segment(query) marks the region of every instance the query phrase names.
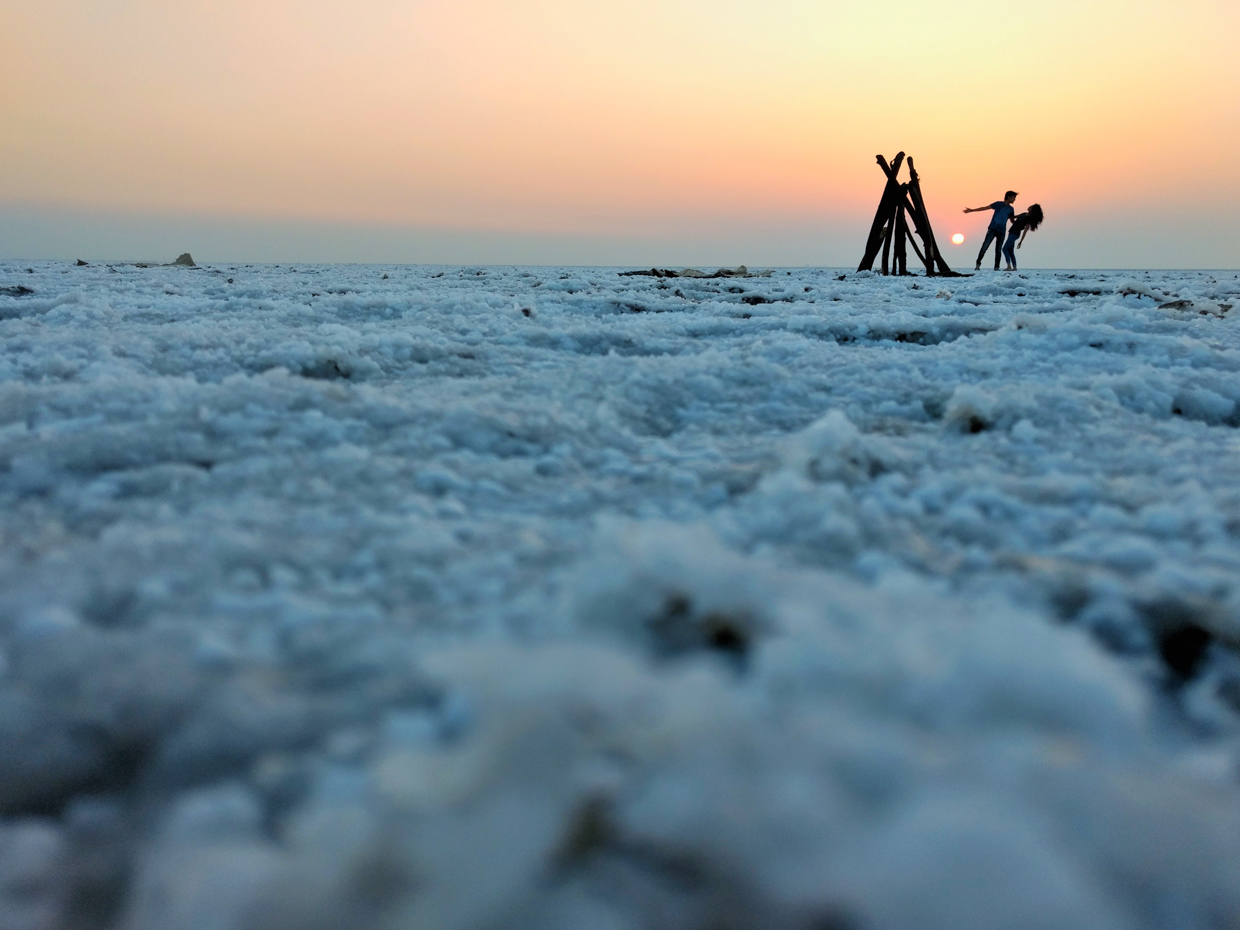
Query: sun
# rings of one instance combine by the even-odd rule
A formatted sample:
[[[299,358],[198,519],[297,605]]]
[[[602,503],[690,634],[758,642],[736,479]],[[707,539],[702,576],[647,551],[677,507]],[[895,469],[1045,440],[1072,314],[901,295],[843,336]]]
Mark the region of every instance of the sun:
[[[958,245],[962,244],[965,239],[964,235],[960,233],[955,233],[957,234],[952,235],[951,240],[953,244]]]

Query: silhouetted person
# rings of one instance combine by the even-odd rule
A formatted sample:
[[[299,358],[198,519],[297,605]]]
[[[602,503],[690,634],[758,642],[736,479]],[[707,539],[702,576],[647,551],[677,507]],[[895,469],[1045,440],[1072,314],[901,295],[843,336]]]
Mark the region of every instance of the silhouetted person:
[[[1007,239],[1003,247],[1003,255],[1006,261],[1006,271],[1017,271],[1015,248],[1020,248],[1028,232],[1036,230],[1042,223],[1044,216],[1042,209],[1039,204],[1033,204],[1024,212],[1015,217],[1009,230]]]
[[[1014,216],[1015,211],[1012,205],[1016,199],[1017,192],[1007,190],[1004,201],[998,201],[986,206],[975,208],[965,208],[963,213],[981,212],[989,209],[994,211],[984,242],[979,252],[975,266],[975,271],[980,270],[981,262],[992,240],[995,241],[995,271],[999,270],[1001,248],[1005,236],[1007,221]]]

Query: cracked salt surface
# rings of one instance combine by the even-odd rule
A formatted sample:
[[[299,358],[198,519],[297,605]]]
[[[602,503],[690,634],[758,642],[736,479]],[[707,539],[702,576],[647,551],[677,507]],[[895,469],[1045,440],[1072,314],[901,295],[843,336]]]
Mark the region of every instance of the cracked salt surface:
[[[1023,273],[931,282],[816,269],[729,280],[628,278],[606,269],[226,265],[198,268],[3,263],[0,279],[0,927],[153,930],[293,928],[1235,928],[1240,915],[1240,355],[1236,272]]]

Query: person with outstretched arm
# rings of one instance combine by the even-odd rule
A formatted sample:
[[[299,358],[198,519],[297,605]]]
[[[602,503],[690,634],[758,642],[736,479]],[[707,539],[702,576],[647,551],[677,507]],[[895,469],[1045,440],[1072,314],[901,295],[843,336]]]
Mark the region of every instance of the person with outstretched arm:
[[[987,210],[994,210],[982,247],[979,252],[975,266],[975,271],[980,270],[981,262],[991,242],[995,240],[995,271],[999,270],[1001,251],[1005,236],[1007,221],[1015,215],[1015,210],[1012,205],[1018,196],[1017,192],[1008,190],[1003,201],[998,201],[986,206],[974,208],[965,208],[963,213],[981,212]]]

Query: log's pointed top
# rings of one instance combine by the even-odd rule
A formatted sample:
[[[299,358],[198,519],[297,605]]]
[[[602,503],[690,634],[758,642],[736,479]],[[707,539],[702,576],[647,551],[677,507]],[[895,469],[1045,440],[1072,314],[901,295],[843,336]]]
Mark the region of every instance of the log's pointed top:
[[[887,175],[890,180],[895,180],[899,172],[901,166],[905,158],[905,153],[901,150],[889,165],[883,155],[880,154],[875,157],[879,165]]]

